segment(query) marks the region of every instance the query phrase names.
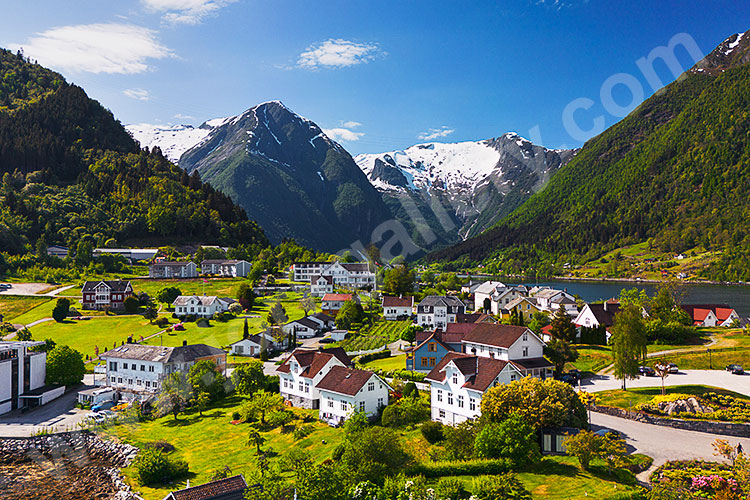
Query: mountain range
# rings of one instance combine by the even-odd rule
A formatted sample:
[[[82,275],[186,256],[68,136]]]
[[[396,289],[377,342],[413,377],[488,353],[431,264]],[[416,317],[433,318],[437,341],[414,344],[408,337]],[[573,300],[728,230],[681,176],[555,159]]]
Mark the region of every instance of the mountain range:
[[[750,280],[750,197],[750,70],[750,35],[733,34],[675,81],[645,101],[625,118],[589,141],[554,177],[547,186],[485,233],[427,256],[429,260],[479,262],[491,259],[503,265],[539,266],[565,262],[585,263],[598,258],[604,253],[627,245],[644,242],[665,252],[678,252],[698,248],[715,251],[719,257],[703,271],[704,276],[724,280]]]
[[[393,218],[402,223],[418,246],[424,249],[438,248],[480,233],[517,207],[547,183],[554,172],[573,157],[575,150],[551,150],[535,145],[513,133],[482,141],[447,144],[439,143],[418,144],[405,150],[351,157],[341,145],[332,140],[313,122],[299,116],[277,100],[258,105],[237,116],[210,120],[196,128],[188,125],[162,126],[144,124],[130,125],[126,128],[143,147],[158,148],[170,159],[189,172],[198,171],[202,179],[234,199],[262,226],[272,241],[291,238],[317,249],[337,251],[359,241],[365,245],[371,241],[373,229]]]

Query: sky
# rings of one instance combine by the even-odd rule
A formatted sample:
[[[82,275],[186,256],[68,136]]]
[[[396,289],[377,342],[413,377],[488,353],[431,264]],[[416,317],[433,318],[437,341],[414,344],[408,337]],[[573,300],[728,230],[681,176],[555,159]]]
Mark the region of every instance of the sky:
[[[629,112],[635,106],[729,36],[750,29],[750,1],[540,0],[477,1],[239,0],[34,0],[5,3],[0,21],[0,46],[16,50],[58,71],[112,111],[122,123],[200,124],[207,119],[235,115],[263,101],[279,100],[299,114],[313,120],[354,154],[398,150],[423,141],[453,142],[491,138],[512,131],[550,148],[576,147]],[[652,74],[637,62],[673,42],[670,61],[651,59]]]

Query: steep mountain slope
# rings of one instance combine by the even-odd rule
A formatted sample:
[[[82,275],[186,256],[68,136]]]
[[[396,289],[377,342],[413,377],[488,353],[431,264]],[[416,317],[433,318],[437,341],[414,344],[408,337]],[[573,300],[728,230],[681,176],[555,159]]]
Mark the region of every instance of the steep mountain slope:
[[[151,149],[158,146],[166,158],[176,164],[184,152],[193,147],[205,139],[214,128],[222,124],[226,119],[219,118],[205,122],[197,128],[190,125],[179,125],[169,126],[146,124],[135,124],[125,126],[126,130],[139,142],[142,147]]]
[[[256,224],[248,220],[245,212],[225,196],[167,161],[158,151],[149,154],[142,151],[111,113],[86,95],[82,88],[66,83],[61,75],[25,60],[22,56],[0,49],[0,224],[0,251],[16,254],[25,253],[35,242],[40,245],[58,243],[74,247],[83,239],[99,245],[111,237],[123,244],[132,241],[148,241],[155,245],[182,242],[267,243],[265,237]]]
[[[542,188],[553,174],[575,154],[575,150],[549,150],[536,145],[514,133],[508,133],[497,138],[477,142],[417,144],[402,151],[359,155],[354,159],[396,214],[407,202],[414,202],[436,237],[435,245],[449,243],[479,234],[516,208],[532,194]],[[434,216],[436,211],[446,215],[442,218]],[[408,217],[403,220],[407,225],[413,223]],[[431,243],[420,241],[423,245]]]
[[[350,246],[358,240],[367,245],[376,226],[392,217],[377,191],[373,188],[347,152],[338,144],[327,137],[318,126],[294,113],[277,100],[261,104],[214,127],[203,140],[180,157],[180,166],[190,172],[198,171],[203,180],[225,193],[238,203],[262,226],[273,241],[292,238],[302,244],[329,251],[337,251]]]
[[[512,259],[525,265],[538,266],[542,263],[560,264],[565,259],[582,262],[599,256],[605,250],[648,240],[666,251],[679,251],[697,246],[724,251],[722,260],[706,273],[717,278],[750,280],[750,198],[750,82],[750,36],[737,34],[730,37],[680,78],[647,100],[627,117],[587,143],[571,161],[557,173],[548,186],[492,229],[475,238],[431,255],[429,259],[468,259],[478,261],[494,255],[507,263]]]

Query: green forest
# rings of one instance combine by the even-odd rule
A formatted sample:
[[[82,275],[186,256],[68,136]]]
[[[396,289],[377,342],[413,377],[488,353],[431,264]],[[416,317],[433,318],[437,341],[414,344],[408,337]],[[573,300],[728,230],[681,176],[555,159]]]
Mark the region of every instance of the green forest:
[[[188,243],[267,246],[268,242],[260,227],[226,196],[201,180],[198,173],[191,175],[166,160],[157,147],[151,151],[142,150],[110,112],[88,97],[81,88],[66,83],[62,76],[27,60],[21,55],[0,49],[0,244],[0,251],[8,258],[33,252],[47,244],[61,244],[75,249],[80,241],[89,241],[92,245],[103,246],[108,241],[123,245],[146,243],[158,246]]]

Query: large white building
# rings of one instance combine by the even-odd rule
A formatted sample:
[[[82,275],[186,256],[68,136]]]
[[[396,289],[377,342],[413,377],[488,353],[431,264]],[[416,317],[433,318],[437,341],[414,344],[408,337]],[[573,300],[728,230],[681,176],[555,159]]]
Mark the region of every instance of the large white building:
[[[316,350],[297,349],[276,369],[279,379],[280,394],[294,406],[303,408],[316,409],[320,408],[320,393],[316,386],[334,366],[351,367],[351,361],[343,349],[338,348]]]
[[[522,373],[513,362],[474,355],[451,352],[445,356],[437,366],[424,379],[431,384],[431,419],[447,425],[455,425],[469,419],[478,417],[481,413],[480,405],[483,394],[492,387],[510,382],[522,378]]]
[[[160,262],[155,262],[149,265],[149,278],[193,278],[198,276],[196,263],[189,261],[162,261]]]
[[[402,320],[411,318],[413,311],[413,304],[414,298],[411,296],[406,297],[384,296],[383,295],[382,300],[383,316],[385,320]]]
[[[331,425],[341,424],[355,412],[360,412],[369,418],[375,417],[380,408],[388,405],[390,387],[382,378],[370,371],[360,370],[339,366],[334,366],[328,372],[317,384],[320,397],[319,419]]]
[[[33,352],[31,348],[44,345],[44,342],[24,341],[1,341],[0,346],[0,414],[25,407],[32,407],[44,404],[62,394],[65,388],[59,387],[45,386],[46,372],[46,352]]]
[[[417,314],[416,321],[420,326],[430,329],[439,329],[444,330],[447,324],[456,322],[457,315],[465,313],[465,305],[461,300],[454,296],[426,296],[417,306]]]
[[[250,271],[251,267],[250,263],[244,260],[205,260],[201,262],[201,273],[203,274],[216,275],[224,277],[246,277]]]
[[[524,285],[518,286],[507,285],[501,282],[491,281],[487,281],[474,288],[474,307],[476,311],[481,311],[496,315],[500,315],[503,309],[515,299],[522,297],[528,296],[527,289]]]
[[[188,345],[185,340],[183,345],[178,347],[169,347],[134,344],[126,344],[103,353],[99,356],[106,362],[105,385],[117,389],[122,399],[129,400],[136,399],[143,400],[153,396],[159,392],[163,380],[172,373],[179,372],[187,372],[197,362],[203,360],[211,360],[215,363],[223,374],[226,369],[226,351],[203,344]]]
[[[95,259],[103,255],[108,254],[117,255],[121,255],[132,262],[137,261],[144,261],[153,259],[158,254],[159,250],[155,248],[95,248],[92,254]]]
[[[338,262],[302,262],[294,263],[291,267],[293,273],[294,281],[308,282],[314,283],[319,286],[324,286],[323,282],[317,283],[319,277],[331,277],[333,287],[358,289],[371,288],[375,286],[376,278],[375,273],[370,271],[368,263],[344,263]]]
[[[217,313],[222,313],[228,311],[229,307],[236,300],[228,298],[222,298],[215,296],[202,296],[194,295],[192,296],[178,296],[172,304],[176,315],[182,317],[192,315],[203,317],[211,317]]]

